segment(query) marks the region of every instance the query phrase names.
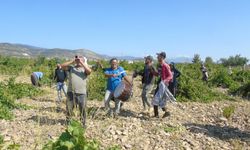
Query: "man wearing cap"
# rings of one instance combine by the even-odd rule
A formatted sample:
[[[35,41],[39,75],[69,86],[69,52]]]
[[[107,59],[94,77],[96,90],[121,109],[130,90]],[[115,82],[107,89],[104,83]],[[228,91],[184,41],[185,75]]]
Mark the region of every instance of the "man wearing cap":
[[[150,98],[150,93],[152,90],[154,82],[154,72],[156,72],[156,70],[154,66],[153,65],[153,57],[149,55],[150,56],[145,57],[145,62],[144,69],[139,72],[134,74],[134,76],[135,78],[138,73],[141,77],[142,75],[142,91],[141,98],[142,96],[143,109],[146,110],[148,106],[148,110],[150,110],[151,106],[149,102],[148,103],[149,96]]]
[[[158,72],[154,72],[154,75],[159,76],[160,78],[158,81],[158,85],[156,90],[155,93],[154,97],[152,101],[152,105],[154,106],[154,115],[155,117],[159,117],[158,108],[159,106],[164,112],[163,118],[164,117],[166,117],[170,115],[168,111],[167,113],[165,106],[167,101],[175,101],[175,99],[171,93],[168,89],[169,82],[172,80],[172,73],[170,69],[170,66],[165,62],[166,54],[165,52],[160,52],[162,53],[157,53],[157,57],[159,65],[158,66]]]
[[[66,118],[68,122],[71,117],[73,112],[73,110],[74,106],[79,105],[80,114],[80,118],[82,122],[83,127],[86,127],[86,109],[87,95],[86,97],[87,91],[87,82],[86,82],[88,75],[92,74],[91,73],[91,70],[88,65],[85,58],[77,55],[72,61],[66,62],[61,65],[61,67],[65,70],[69,72],[69,80],[67,93],[67,97],[66,106],[67,114]]]

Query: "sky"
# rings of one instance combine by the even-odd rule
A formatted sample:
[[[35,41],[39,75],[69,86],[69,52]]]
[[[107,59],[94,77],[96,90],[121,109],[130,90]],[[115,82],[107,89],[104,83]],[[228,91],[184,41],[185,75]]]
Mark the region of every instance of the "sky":
[[[85,48],[101,54],[105,54],[113,56],[123,56],[127,55],[141,57],[150,54],[154,56],[156,52],[165,51],[168,58],[181,57],[181,56],[192,57],[196,54],[200,55],[202,59],[209,56],[216,60],[239,54],[250,59],[250,0],[1,0],[0,7],[0,42],[4,42],[26,44],[46,48],[59,48],[74,49]]]

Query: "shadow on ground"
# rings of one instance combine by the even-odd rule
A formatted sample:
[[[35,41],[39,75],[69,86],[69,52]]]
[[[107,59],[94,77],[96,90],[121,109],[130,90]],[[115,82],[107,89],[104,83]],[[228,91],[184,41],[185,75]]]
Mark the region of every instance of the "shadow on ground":
[[[40,98],[32,98],[32,100],[42,102],[55,102],[55,100],[53,99],[48,98],[44,97]]]
[[[66,114],[66,110],[60,107],[42,107],[44,108],[40,108],[39,111],[41,112],[45,111],[57,113],[62,113]]]
[[[41,125],[58,125],[56,124],[66,125],[67,123],[65,119],[52,119],[47,116],[33,116],[27,120],[32,120],[40,124]]]
[[[184,124],[184,125],[190,132],[197,133],[202,133],[212,137],[221,139],[222,140],[239,139],[243,141],[250,141],[250,132],[248,131],[242,131],[238,128],[228,127],[230,126],[224,126],[222,127],[218,125],[210,125],[196,124],[190,123],[192,124]]]

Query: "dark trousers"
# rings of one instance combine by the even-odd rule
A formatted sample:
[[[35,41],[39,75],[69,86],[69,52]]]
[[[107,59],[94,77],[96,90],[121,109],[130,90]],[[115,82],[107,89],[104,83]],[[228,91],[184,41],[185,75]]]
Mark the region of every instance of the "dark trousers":
[[[177,85],[176,83],[170,82],[169,84],[169,88],[168,86],[170,92],[171,92],[174,97],[176,97]]]
[[[154,117],[159,117],[158,106],[154,105]],[[166,112],[166,108],[162,108],[162,111]]]
[[[68,92],[67,95],[68,97],[66,102],[67,118],[68,122],[71,117],[72,116],[74,107],[79,106],[80,114],[80,118],[83,125],[84,127],[86,124],[86,105],[87,101],[86,94],[81,94],[70,92]]]

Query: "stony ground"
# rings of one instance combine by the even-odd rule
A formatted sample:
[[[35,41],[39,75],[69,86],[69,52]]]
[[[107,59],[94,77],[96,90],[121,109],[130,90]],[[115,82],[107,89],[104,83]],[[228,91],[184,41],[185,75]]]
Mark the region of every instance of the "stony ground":
[[[192,102],[188,103],[176,103],[178,104],[169,103],[168,106],[171,116],[164,118],[153,118],[151,113],[142,111],[142,105],[140,97],[140,83],[138,79],[135,80],[134,96],[129,102],[125,103],[120,116],[115,118],[106,116],[106,112],[102,108],[104,102],[96,101],[88,101],[89,114],[87,122],[87,126],[86,137],[93,139],[97,139],[102,145],[101,150],[114,145],[119,145],[124,149],[133,149],[138,150],[143,149],[147,150],[186,149],[186,150],[193,149],[250,149],[250,101],[244,100],[215,102],[207,104],[196,103]],[[32,109],[26,110],[14,110],[15,118],[13,121],[0,120],[0,131],[5,139],[5,144],[16,143],[21,145],[21,150],[28,150],[41,149],[43,145],[52,139],[56,139],[66,128],[65,121],[65,104],[61,104],[61,110],[57,111],[57,106],[55,102],[56,98],[56,91],[52,88],[44,87],[48,94],[34,99],[25,98],[17,101],[32,106]],[[236,107],[235,112],[231,118],[227,120],[222,115],[223,108],[232,105]],[[16,81],[23,82],[29,82],[29,77],[19,77]],[[161,115],[164,114],[160,111]]]

